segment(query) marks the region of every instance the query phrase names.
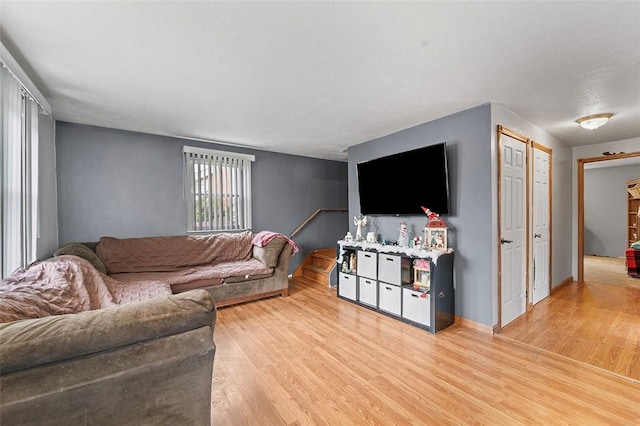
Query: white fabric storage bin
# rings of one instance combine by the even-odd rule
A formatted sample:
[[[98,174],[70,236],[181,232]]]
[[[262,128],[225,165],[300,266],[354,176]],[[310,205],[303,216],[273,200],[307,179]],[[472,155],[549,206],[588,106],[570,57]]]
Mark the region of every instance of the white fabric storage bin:
[[[430,326],[430,294],[425,294],[422,298],[423,292],[413,290],[405,288],[402,293],[402,299],[403,307],[402,314],[403,318],[428,326]]]
[[[377,281],[368,278],[362,277],[358,277],[359,293],[359,302],[365,304],[375,307],[377,307],[378,287]]]
[[[348,299],[356,301],[356,276],[343,273],[340,273],[339,290],[339,295]]]
[[[377,262],[378,254],[374,252],[370,252],[359,250],[357,253],[357,263],[356,267],[357,271],[357,275],[369,278],[375,280],[377,279]]]
[[[385,254],[378,254],[378,280],[382,282],[389,283],[397,285],[401,285],[401,266],[402,260],[401,256]]]
[[[401,312],[401,287],[390,284],[380,282],[378,288],[379,299],[379,303],[378,308],[383,311],[390,313],[394,315],[400,316]]]

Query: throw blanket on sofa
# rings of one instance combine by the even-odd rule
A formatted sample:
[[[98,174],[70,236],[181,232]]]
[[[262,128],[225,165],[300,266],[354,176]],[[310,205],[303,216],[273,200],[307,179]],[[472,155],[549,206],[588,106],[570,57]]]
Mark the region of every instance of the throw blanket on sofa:
[[[113,295],[104,279],[111,280],[97,271],[90,262],[76,256],[65,255],[46,260],[32,265],[27,269],[21,268],[15,271],[8,277],[0,282],[0,322],[9,322],[24,319],[73,313],[95,309],[115,306]]]
[[[271,231],[261,231],[254,236],[252,242],[255,245],[259,247],[263,247],[276,238],[280,237],[284,238],[287,242],[289,244],[293,247],[293,251],[292,256],[299,251],[299,249],[296,243],[285,235],[280,233],[278,233]]]
[[[124,283],[100,273],[89,261],[74,255],[60,255],[32,265],[28,269],[21,268],[15,271],[8,277],[0,282],[0,323],[57,315],[69,314],[121,305],[155,297],[172,294],[168,283],[155,280],[130,283]]]
[[[248,231],[237,233],[224,233],[208,235],[200,235],[130,238],[121,239],[110,237],[101,237],[96,249],[96,253],[105,264],[108,274],[125,273],[176,271],[186,268],[202,265],[250,259],[252,254],[252,233]]]

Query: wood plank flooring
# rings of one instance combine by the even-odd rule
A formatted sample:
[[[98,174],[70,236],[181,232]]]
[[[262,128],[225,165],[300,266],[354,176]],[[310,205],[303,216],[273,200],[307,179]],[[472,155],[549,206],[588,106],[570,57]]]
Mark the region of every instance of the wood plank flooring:
[[[518,318],[502,329],[501,335],[531,345],[640,381],[640,287],[634,282],[640,280],[626,276],[623,259],[587,256],[585,260],[585,283],[574,282],[560,289],[550,297],[537,304],[532,311]]]
[[[632,286],[630,287],[640,288],[640,278],[631,277],[626,274],[626,262],[625,258],[621,258],[597,256],[584,256],[584,280],[587,282],[593,282],[613,285]]]
[[[358,425],[453,424],[516,425],[523,424],[640,425],[640,383],[604,371],[596,367],[506,338],[488,335],[456,325],[435,335],[337,298],[333,290],[296,279],[292,284],[289,298],[278,297],[219,309],[214,336],[217,348],[214,366],[212,409],[212,425]]]

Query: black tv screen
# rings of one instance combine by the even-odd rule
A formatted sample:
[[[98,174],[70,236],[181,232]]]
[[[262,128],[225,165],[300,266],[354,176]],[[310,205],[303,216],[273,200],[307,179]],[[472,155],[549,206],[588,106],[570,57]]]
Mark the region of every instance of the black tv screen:
[[[360,212],[364,215],[417,215],[424,214],[422,206],[429,208],[436,213],[444,215],[449,214],[449,193],[446,143],[442,142],[437,144],[413,150],[358,163],[357,170],[360,201]]]

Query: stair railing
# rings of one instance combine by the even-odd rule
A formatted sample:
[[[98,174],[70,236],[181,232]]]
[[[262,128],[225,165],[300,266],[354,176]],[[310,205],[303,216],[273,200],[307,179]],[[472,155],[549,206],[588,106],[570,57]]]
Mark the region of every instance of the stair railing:
[[[310,222],[318,215],[321,213],[326,212],[345,212],[349,210],[346,208],[320,208],[322,209],[318,209],[312,214],[304,221],[291,233],[291,237],[293,237],[299,232]]]

